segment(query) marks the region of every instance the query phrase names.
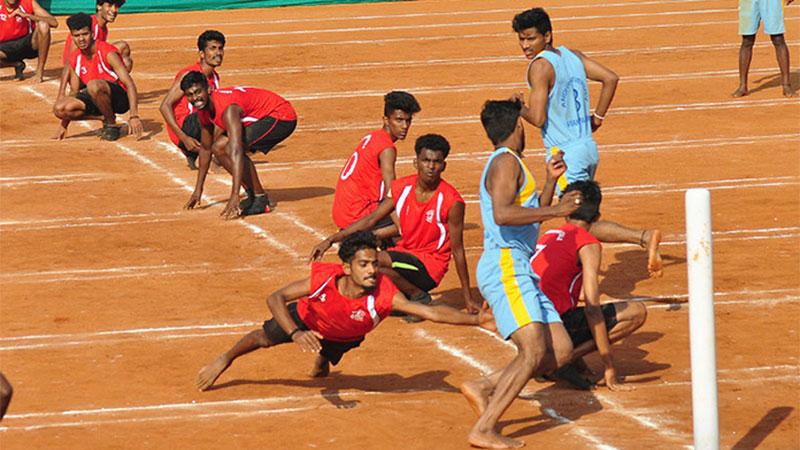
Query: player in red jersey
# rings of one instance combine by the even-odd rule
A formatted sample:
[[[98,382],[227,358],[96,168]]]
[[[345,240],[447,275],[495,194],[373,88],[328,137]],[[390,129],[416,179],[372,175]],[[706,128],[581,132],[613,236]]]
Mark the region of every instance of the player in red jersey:
[[[38,58],[34,81],[42,82],[51,39],[50,29],[58,26],[57,20],[35,0],[0,0],[0,67],[15,67],[15,80],[23,80],[25,66],[24,59]]]
[[[179,71],[175,77],[172,85],[160,105],[160,111],[166,123],[170,140],[182,151],[191,170],[197,170],[196,161],[200,151],[200,126],[195,109],[186,99],[180,87],[181,82],[186,74],[192,71],[198,71],[205,75],[210,90],[220,89],[220,79],[216,69],[223,63],[225,39],[223,34],[215,30],[207,30],[198,37],[197,42],[199,53],[199,61]]]
[[[91,30],[93,38],[97,41],[107,42],[109,33],[107,27],[108,23],[113,23],[116,19],[120,8],[124,5],[126,0],[96,0],[96,14],[91,16],[92,20]],[[132,70],[133,62],[131,58],[129,44],[125,41],[116,41],[111,44],[117,47],[124,63],[129,72]],[[77,48],[72,38],[68,33],[65,43],[62,59],[65,67],[68,65],[69,55]]]
[[[105,42],[94,41],[91,32],[91,16],[82,13],[68,17],[67,24],[71,34],[78,48],[70,56],[69,70],[62,73],[62,87],[69,82],[71,93],[67,96],[64,89],[60,89],[54,108],[54,114],[62,121],[54,139],[64,139],[70,121],[76,120],[97,119],[104,120],[101,136],[104,140],[117,140],[120,135],[120,129],[116,124],[116,115],[130,111],[129,118],[130,132],[140,138],[142,131],[142,124],[138,114],[138,96],[136,87],[120,57],[116,47]]]
[[[335,190],[332,215],[334,223],[341,229],[346,228],[361,218],[374,211],[387,193],[390,185],[395,178],[395,164],[397,153],[394,143],[405,138],[411,125],[413,115],[420,111],[420,107],[416,99],[409,93],[398,91],[392,91],[384,96],[384,106],[383,127],[370,133],[362,138],[355,150],[345,164],[340,174]]]
[[[276,145],[290,136],[297,126],[297,115],[291,104],[279,95],[267,90],[247,87],[224,88],[211,92],[205,75],[200,72],[188,72],[180,83],[187,100],[198,112],[198,121],[201,127],[201,140],[200,163],[195,190],[186,205],[186,209],[192,209],[200,203],[204,183],[213,153],[233,178],[230,198],[221,215],[227,219],[268,212],[271,206],[268,197],[261,184],[255,167],[245,151],[260,151],[266,154]],[[239,203],[239,190],[243,184],[247,193],[247,199]]]
[[[394,308],[436,322],[466,325],[478,325],[493,330],[493,318],[489,312],[474,315],[466,314],[445,305],[429,306],[411,302],[385,277],[378,270],[378,254],[376,238],[370,232],[360,232],[350,236],[343,241],[338,253],[343,264],[312,263],[310,277],[290,284],[270,295],[266,302],[274,317],[265,322],[262,328],[248,333],[229,350],[219,356],[199,372],[196,384],[200,390],[207,390],[236,358],[260,348],[266,348],[290,342],[296,342],[303,351],[318,353],[311,373],[311,377],[323,377],[329,374],[330,364],[336,365],[347,351],[359,346],[367,334],[380,324]]]
[[[394,226],[376,231],[382,238],[400,234],[401,238],[397,246],[379,254],[380,267],[404,293],[414,300],[429,303],[431,298],[427,292],[439,285],[447,271],[452,254],[460,281],[465,304],[470,312],[477,312],[480,305],[471,295],[469,273],[463,245],[464,200],[454,187],[440,177],[446,166],[445,160],[450,150],[450,145],[444,137],[433,133],[419,137],[415,144],[416,158],[413,162],[418,174],[398,179],[392,182],[389,196],[380,203],[376,210],[318,244],[311,253],[312,260],[318,260],[331,245],[358,231],[374,229],[378,223],[390,217]]]

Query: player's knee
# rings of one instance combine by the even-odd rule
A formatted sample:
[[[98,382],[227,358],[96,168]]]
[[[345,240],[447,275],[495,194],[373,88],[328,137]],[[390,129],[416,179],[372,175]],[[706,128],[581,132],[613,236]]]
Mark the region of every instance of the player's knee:
[[[43,22],[39,22],[36,26],[36,32],[41,36],[49,38],[51,33],[51,28],[47,23]]]
[[[67,113],[66,103],[64,102],[57,102],[53,107],[53,112],[56,117],[60,119],[64,119]]]
[[[87,85],[87,90],[90,95],[94,97],[100,94],[110,94],[110,89],[107,83],[101,80],[91,80]]]
[[[754,46],[756,38],[755,35],[744,35],[746,36],[742,36],[742,47],[745,48],[751,48]]]
[[[637,329],[644,325],[646,321],[648,313],[646,307],[644,303],[635,303],[636,308],[634,310],[634,321],[636,324],[635,329]]]
[[[786,45],[785,41],[784,34],[780,34],[776,35],[771,35],[770,38],[774,46],[778,47],[779,46],[784,46]]]

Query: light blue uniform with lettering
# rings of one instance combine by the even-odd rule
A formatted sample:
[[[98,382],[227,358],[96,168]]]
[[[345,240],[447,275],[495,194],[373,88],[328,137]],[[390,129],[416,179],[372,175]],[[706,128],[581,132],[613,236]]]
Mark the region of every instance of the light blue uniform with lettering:
[[[555,74],[555,82],[548,95],[546,120],[541,130],[543,140],[547,150],[547,161],[559,151],[563,151],[567,170],[557,183],[558,191],[563,191],[569,183],[576,181],[590,180],[594,179],[599,159],[597,146],[592,136],[591,117],[589,110],[589,94],[586,73],[581,59],[566,47],[562,46],[557,49],[560,54],[547,50],[540,52],[531,63],[540,58],[546,59],[553,67]]]
[[[764,33],[770,35],[776,35],[783,34],[785,30],[784,25],[784,0],[739,0],[739,34],[744,36],[755,35],[757,32],[762,19],[764,23]]]
[[[478,264],[476,276],[480,292],[492,309],[498,330],[504,339],[508,339],[516,330],[532,322],[553,323],[562,321],[551,301],[542,293],[538,285],[539,279],[533,271],[530,262],[539,234],[539,223],[520,226],[502,226],[495,223],[491,196],[486,188],[486,178],[491,162],[499,155],[507,152],[516,158],[525,176],[525,181],[518,191],[515,200],[515,204],[527,208],[539,208],[535,179],[517,154],[505,147],[495,150],[489,158],[482,174],[479,188],[481,213],[484,231],[484,249]]]

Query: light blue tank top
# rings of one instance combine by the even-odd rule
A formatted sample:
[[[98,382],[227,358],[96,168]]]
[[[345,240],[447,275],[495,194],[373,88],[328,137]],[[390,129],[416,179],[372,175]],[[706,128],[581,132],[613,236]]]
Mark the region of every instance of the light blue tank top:
[[[576,142],[592,138],[591,124],[589,108],[589,96],[588,85],[584,66],[580,58],[566,47],[562,46],[557,49],[560,54],[547,50],[540,52],[531,63],[537,59],[543,58],[550,62],[554,69],[555,75],[555,82],[548,96],[546,121],[541,130],[543,140],[546,147],[550,149],[554,147],[563,147]]]
[[[481,213],[484,231],[484,251],[505,248],[517,249],[525,253],[526,257],[530,257],[533,253],[538,237],[540,224],[536,223],[520,226],[500,226],[495,223],[491,196],[486,188],[486,179],[488,170],[494,158],[503,153],[509,153],[517,159],[523,171],[525,179],[516,196],[515,203],[523,207],[534,208],[539,208],[539,200],[536,194],[536,185],[535,180],[529,170],[516,153],[506,147],[502,147],[495,150],[491,155],[485,166],[480,182],[479,192]]]

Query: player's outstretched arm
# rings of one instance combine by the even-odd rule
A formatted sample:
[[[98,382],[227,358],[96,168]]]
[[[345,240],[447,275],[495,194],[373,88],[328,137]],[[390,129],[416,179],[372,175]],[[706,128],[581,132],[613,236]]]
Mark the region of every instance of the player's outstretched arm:
[[[528,79],[531,86],[529,98],[527,105],[523,104],[520,114],[529,123],[539,128],[543,127],[547,118],[547,101],[550,90],[555,79],[555,72],[550,62],[543,58],[534,61],[530,66],[528,74]]]
[[[313,248],[309,259],[312,261],[321,259],[324,254],[330,247],[333,243],[341,242],[345,238],[355,232],[369,230],[373,229],[378,222],[385,217],[390,215],[394,209],[394,202],[391,197],[387,197],[379,204],[377,209],[368,215],[363,217],[348,227],[330,236],[318,244]]]
[[[136,86],[121,58],[118,53],[113,52],[108,53],[108,62],[114,72],[119,76],[120,80],[126,86],[129,103],[129,124],[131,134],[135,134],[137,139],[141,138],[143,128],[141,120],[139,116],[138,107],[138,94]]]
[[[481,304],[479,300],[473,298],[470,288],[470,277],[463,244],[463,232],[464,224],[465,204],[461,202],[456,202],[450,209],[447,219],[451,245],[451,251],[460,283],[465,306],[468,312],[472,314],[479,312],[481,308]]]
[[[477,315],[463,312],[446,305],[425,305],[415,302],[410,302],[403,293],[398,291],[393,298],[392,303],[392,309],[435,322],[459,325],[477,325],[489,330],[496,330],[493,316],[490,310],[481,310]]]
[[[179,88],[185,74],[183,76],[176,78],[159,106],[159,110],[167,125],[178,137],[188,151],[196,152],[200,152],[201,143],[200,142],[184,133],[177,121],[174,114],[174,107],[183,97],[185,93]]]
[[[601,126],[614,97],[619,79],[618,75],[609,68],[590,58],[578,51],[573,50],[582,60],[588,80],[600,82],[602,86],[597,105],[592,116],[592,130],[594,131]]]
[[[299,330],[296,325],[290,314],[286,304],[310,294],[310,277],[294,282],[275,292],[270,295],[267,300],[267,304],[275,319],[281,327],[303,351],[318,352],[322,349],[319,340],[312,331],[307,331]]]
[[[185,209],[192,209],[201,203],[204,184],[208,172],[210,167],[212,156],[210,149],[213,143],[213,125],[201,125],[201,144],[199,148],[199,164],[195,188],[189,200],[185,206]]]

